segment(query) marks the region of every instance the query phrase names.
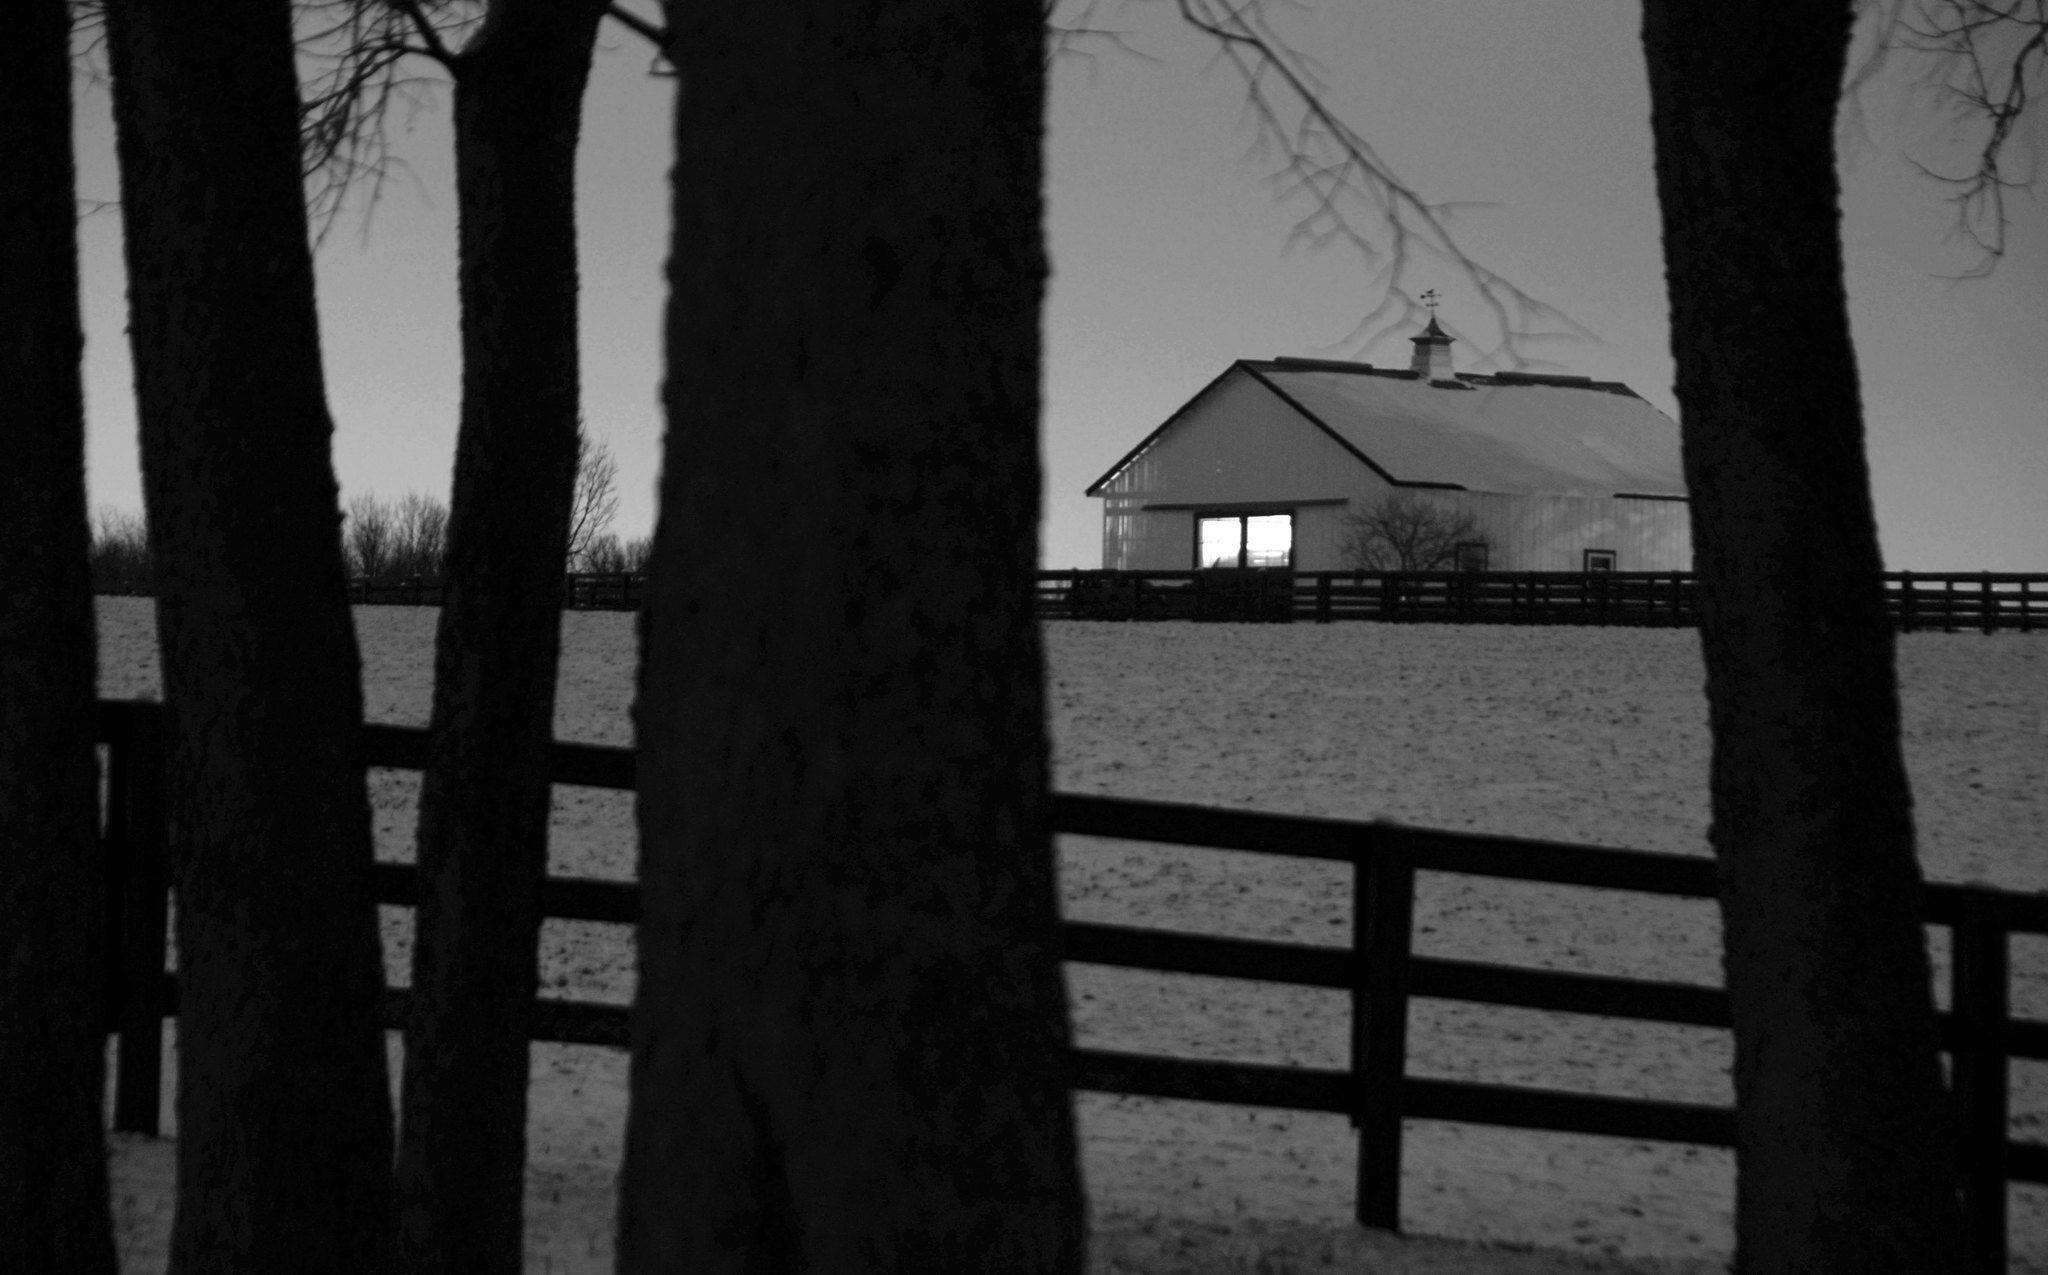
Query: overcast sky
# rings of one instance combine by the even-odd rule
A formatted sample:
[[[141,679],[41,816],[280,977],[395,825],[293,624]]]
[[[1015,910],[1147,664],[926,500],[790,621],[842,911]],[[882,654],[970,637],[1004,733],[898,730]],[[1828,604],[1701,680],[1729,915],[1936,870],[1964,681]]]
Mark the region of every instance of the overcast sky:
[[[1368,347],[1347,339],[1379,297],[1354,253],[1287,245],[1304,205],[1275,196],[1271,162],[1248,156],[1242,83],[1156,1],[1098,7],[1094,23],[1127,31],[1136,55],[1102,44],[1054,63],[1047,146],[1052,279],[1045,315],[1045,567],[1100,565],[1100,503],[1081,494],[1107,467],[1236,358],[1346,357],[1405,367],[1410,329],[1387,332]],[[1675,416],[1638,6],[1625,0],[1330,0],[1315,10],[1275,9],[1281,33],[1319,61],[1330,101],[1424,198],[1462,205],[1452,227],[1472,256],[1594,334],[1592,339],[1530,346],[1546,369],[1621,381]],[[1852,315],[1862,370],[1873,480],[1887,566],[1895,569],[2048,571],[2048,218],[2036,202],[2016,199],[2010,253],[1990,280],[1955,281],[1976,258],[1956,242],[1943,192],[1909,164],[1966,165],[1969,146],[1897,65],[1865,91],[1866,138],[1845,150],[1845,233]],[[387,190],[365,234],[359,210],[344,215],[318,256],[323,340],[342,494],[447,494],[459,395],[453,195],[445,96],[410,120],[399,148],[410,167]],[[624,478],[618,531],[629,538],[651,530],[661,427],[659,341],[667,198],[669,83],[647,77],[648,53],[635,37],[608,25],[592,81],[580,164],[585,414],[589,432],[610,444]],[[116,213],[82,221],[91,502],[97,507],[141,508]],[[1479,370],[1500,335],[1456,270],[1419,258],[1408,275],[1410,290],[1438,289],[1460,370]],[[117,199],[105,89],[80,85],[81,198]]]

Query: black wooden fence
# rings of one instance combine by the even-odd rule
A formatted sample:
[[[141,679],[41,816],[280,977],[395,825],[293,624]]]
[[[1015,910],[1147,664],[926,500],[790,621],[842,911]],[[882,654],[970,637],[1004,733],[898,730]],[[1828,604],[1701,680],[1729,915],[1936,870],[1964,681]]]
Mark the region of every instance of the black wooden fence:
[[[565,579],[564,605],[569,610],[638,610],[644,598],[644,576],[630,573],[569,573]],[[445,601],[446,585],[441,577],[353,577],[347,583],[350,604],[440,606]]]
[[[1692,626],[1698,621],[1696,577],[1689,573],[1587,572],[1292,572],[1281,570],[1133,571],[1039,571],[1035,604],[1042,619],[1268,622],[1362,620],[1388,622]],[[2048,573],[1894,573],[1882,576],[1887,611],[1901,630],[2048,630]],[[565,578],[565,605],[571,609],[638,610],[646,596],[642,575],[574,573]],[[439,578],[351,579],[351,603],[439,606],[446,590]]]
[[[1734,1144],[1734,1112],[1722,1107],[1407,1076],[1407,1004],[1429,998],[1725,1029],[1731,1022],[1722,988],[1414,956],[1411,929],[1417,872],[1440,872],[1698,898],[1714,896],[1714,866],[1706,859],[1096,796],[1057,794],[1052,826],[1063,833],[1348,863],[1353,871],[1353,926],[1346,947],[1287,943],[1078,922],[1063,923],[1065,959],[1075,962],[1344,990],[1352,999],[1351,1058],[1347,1069],[1292,1067],[1075,1049],[1071,1084],[1090,1091],[1346,1114],[1358,1129],[1356,1217],[1364,1226],[1398,1227],[1403,1120],[1435,1120],[1725,1147]],[[2009,1059],[2048,1060],[2048,1022],[2013,1019],[2009,1011],[2009,936],[2048,933],[2048,897],[1936,884],[1927,890],[1927,920],[1952,930],[1951,1009],[1941,1015],[1942,1043],[1950,1055],[1974,1271],[2005,1269],[2007,1183],[2048,1183],[2048,1144],[2009,1141]],[[98,718],[109,761],[105,845],[113,873],[109,1025],[118,1033],[115,1127],[156,1132],[162,1019],[177,1013],[177,979],[165,971],[165,888],[159,709],[151,703],[101,702]],[[541,997],[528,1026],[532,1039],[620,1047],[629,1044],[628,1010],[620,1006]],[[637,887],[631,883],[550,877],[540,895],[544,917],[629,924],[638,919]],[[635,787],[631,750],[557,743],[551,772],[554,782],[622,790]],[[367,725],[366,765],[418,770],[426,761],[425,730]],[[379,863],[374,876],[378,901],[409,906],[417,885],[410,865]],[[396,988],[386,996],[386,1026],[401,1026],[406,993]]]
[[[1290,572],[1282,570],[1201,571],[1044,571],[1038,575],[1037,604],[1041,617],[1102,620],[1202,620],[1264,622],[1365,620],[1388,622],[1690,626],[1698,624],[1697,577],[1685,572]],[[2048,630],[2048,574],[1895,572],[1882,575],[1887,611],[1901,630]]]

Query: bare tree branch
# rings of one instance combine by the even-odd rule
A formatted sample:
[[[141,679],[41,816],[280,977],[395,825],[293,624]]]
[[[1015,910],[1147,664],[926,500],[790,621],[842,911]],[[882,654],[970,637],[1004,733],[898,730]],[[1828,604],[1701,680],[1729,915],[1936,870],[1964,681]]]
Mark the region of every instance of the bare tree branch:
[[[617,466],[606,443],[593,443],[587,434],[580,434],[578,441],[578,464],[571,511],[567,564],[572,569],[584,563],[594,548],[604,540],[618,509]]]
[[[618,23],[639,35],[666,56],[671,38],[671,34],[666,27],[635,14],[620,3],[613,3],[607,7],[606,14]]]
[[[1095,17],[1101,6],[1101,0],[1082,0],[1070,20],[1061,21],[1056,16],[1064,0],[1044,0],[1043,9],[1047,40],[1047,64],[1063,57],[1075,57],[1089,63],[1092,78],[1097,64],[1096,55],[1088,45],[1107,44],[1115,53],[1158,64],[1162,60],[1145,52],[1131,40],[1129,30],[1095,26]]]
[[[479,0],[300,0],[297,32],[302,82],[301,126],[310,218],[320,241],[330,232],[352,188],[367,183],[364,232],[389,179],[411,171],[390,149],[389,130],[393,107],[404,106],[408,117],[429,104],[461,63],[457,47],[482,20],[487,6]],[[414,59],[424,59],[436,65],[439,74],[415,74],[410,68]]]
[[[1454,329],[1454,334],[1487,353],[1484,361],[1518,367],[1536,365],[1528,350],[1537,342],[1590,338],[1592,333],[1557,309],[1537,299],[1468,253],[1448,227],[1457,205],[1427,201],[1398,177],[1362,134],[1335,112],[1313,62],[1286,43],[1269,21],[1264,0],[1174,0],[1182,22],[1214,41],[1216,60],[1230,66],[1245,84],[1245,121],[1254,135],[1250,156],[1276,165],[1271,178],[1280,198],[1304,201],[1309,205],[1288,239],[1318,247],[1339,243],[1357,253],[1380,297],[1339,345],[1367,346],[1392,329],[1421,321],[1423,309],[1407,282],[1419,260],[1429,257],[1462,274],[1492,313],[1502,336],[1493,347]],[[1104,34],[1087,25],[1096,5],[1090,0],[1079,15],[1079,25],[1092,34]]]
[[[457,56],[444,41],[441,33],[416,0],[384,0],[388,5],[402,14],[424,46],[421,51],[452,71],[456,63]],[[441,6],[445,8],[446,0],[441,0]]]
[[[1957,123],[1984,130],[1971,170],[1947,173],[1909,159],[1918,171],[1950,189],[1949,201],[1956,209],[1954,236],[1973,244],[1979,259],[1962,277],[1982,277],[1992,273],[2005,252],[2009,223],[2005,201],[2008,191],[2032,189],[2036,176],[2031,160],[2024,176],[2010,171],[2014,134],[2032,102],[2034,91],[2048,68],[2048,0],[1916,0],[1912,14],[1895,16],[1889,47],[1919,54],[1925,65],[1923,83],[1933,90],[1942,112]]]

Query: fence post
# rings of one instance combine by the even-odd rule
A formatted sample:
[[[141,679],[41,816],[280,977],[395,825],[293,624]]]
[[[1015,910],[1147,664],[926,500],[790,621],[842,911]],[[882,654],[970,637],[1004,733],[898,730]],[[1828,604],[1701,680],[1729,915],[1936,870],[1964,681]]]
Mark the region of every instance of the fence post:
[[[1398,573],[1390,571],[1382,575],[1382,620],[1393,621],[1398,620],[1400,599],[1398,579]]]
[[[1404,848],[1387,846],[1381,834],[1370,838],[1354,868],[1352,1064],[1359,1145],[1356,1218],[1360,1225],[1399,1231],[1403,1123],[1402,1088],[1405,1069],[1410,937],[1412,925],[1414,870]]]
[[[1316,619],[1318,623],[1327,623],[1331,622],[1332,600],[1332,580],[1330,572],[1321,572],[1317,577]]]
[[[2030,633],[2032,629],[2032,618],[2030,590],[2030,581],[2022,577],[2020,584],[2019,605],[2020,617],[2020,628],[2022,633]]]
[[[161,709],[128,709],[110,745],[109,824],[107,842],[109,899],[113,922],[108,939],[115,972],[111,990],[118,1038],[113,1129],[157,1136],[162,1057],[163,986],[167,913]]]
[[[1994,609],[1995,597],[1989,571],[1983,571],[1980,578],[1980,587],[1981,605],[1980,609],[1981,633],[1991,634],[1996,626],[1995,621]]]
[[[2007,1188],[2005,1165],[2009,1100],[2006,1031],[2009,1009],[2009,945],[2002,910],[1993,891],[1969,888],[1959,922],[1953,927],[1951,1004],[1958,1031],[1952,1069],[1959,1166],[1963,1181],[1967,1269],[1979,1275],[1995,1275],[2006,1270]]]

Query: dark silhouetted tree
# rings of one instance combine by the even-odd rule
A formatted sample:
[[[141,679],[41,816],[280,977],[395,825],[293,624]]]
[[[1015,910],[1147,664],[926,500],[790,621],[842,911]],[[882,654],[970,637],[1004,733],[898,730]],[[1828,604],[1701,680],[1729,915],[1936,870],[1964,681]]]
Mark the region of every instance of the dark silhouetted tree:
[[[418,839],[420,876],[397,1181],[402,1253],[411,1271],[519,1272],[522,1262],[529,1005],[536,991],[537,889],[546,869],[548,781],[565,570],[571,550],[572,506],[593,518],[602,506],[576,506],[580,397],[574,173],[584,94],[604,0],[503,0],[449,7],[363,0],[338,79],[310,116],[315,143],[326,120],[328,157],[347,166],[382,129],[371,87],[389,83],[403,57],[425,55],[453,79],[463,386],[436,655],[429,766],[423,783]],[[462,35],[457,47],[444,37],[443,19]]]
[[[1696,3],[1648,0],[1644,24],[1686,475],[1691,504],[1712,743],[1712,840],[1720,870],[1726,972],[1736,1031],[1738,1269],[1746,1274],[1956,1271],[1962,1243],[1952,1128],[1938,1059],[1908,782],[1901,755],[1893,637],[1879,593],[1881,569],[1842,272],[1834,130],[1852,17],[1850,0]]]
[[[1043,12],[1036,2],[797,6],[713,0],[672,7],[670,57],[679,73],[665,398],[668,423],[637,716],[643,917],[620,1237],[620,1271],[919,1270],[1081,1271],[1084,1240],[1050,839],[1042,655],[1032,604],[1038,515],[1039,311],[1046,269],[1042,235]]]
[[[169,755],[167,782],[179,966],[177,1201],[169,1268],[177,1275],[253,1271],[366,1273],[385,1269],[391,1238],[392,1117],[381,1018],[382,962],[370,882],[370,818],[362,770],[359,660],[346,595],[299,155],[290,7],[281,0],[228,0],[197,7],[171,0],[107,0],[142,466],[157,584],[157,616]]]
[[[30,0],[13,11],[0,51],[0,323],[0,596],[0,1271],[113,1275],[115,1266],[102,1115],[105,1035],[105,874],[98,844],[98,789],[94,755],[95,636],[84,469],[84,435],[69,50],[70,21],[65,0]]]

